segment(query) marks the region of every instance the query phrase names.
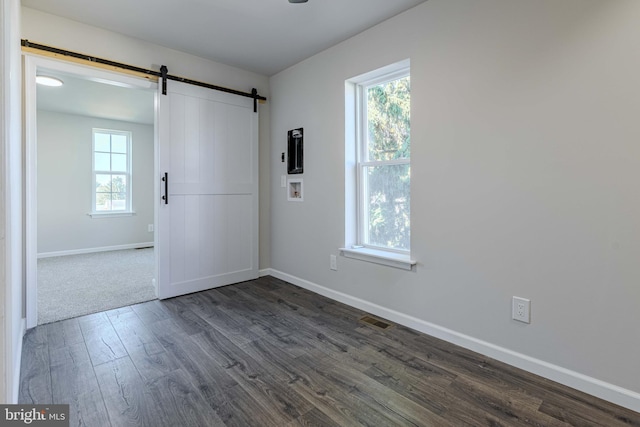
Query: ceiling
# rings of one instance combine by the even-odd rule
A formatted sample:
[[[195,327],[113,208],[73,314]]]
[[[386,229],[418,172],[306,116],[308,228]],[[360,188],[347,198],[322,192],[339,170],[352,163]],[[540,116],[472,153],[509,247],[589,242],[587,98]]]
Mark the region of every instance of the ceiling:
[[[98,1],[76,0],[23,0],[21,5],[109,30],[247,70],[270,76],[387,19],[427,0],[311,0],[307,3],[291,4],[286,0],[120,0]]]
[[[50,87],[37,85],[37,109],[63,113],[152,125],[154,121],[154,91],[129,88],[50,70],[39,68],[37,74],[57,77],[65,83],[60,87]]]

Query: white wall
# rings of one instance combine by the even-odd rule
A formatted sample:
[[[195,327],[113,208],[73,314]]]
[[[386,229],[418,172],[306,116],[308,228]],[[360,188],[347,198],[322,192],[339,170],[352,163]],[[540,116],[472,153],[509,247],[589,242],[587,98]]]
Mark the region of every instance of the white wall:
[[[148,232],[148,225],[154,223],[154,130],[152,125],[139,124],[38,110],[37,114],[38,214],[38,254],[64,251],[87,250],[106,247],[140,244],[153,242],[153,233]],[[135,216],[95,218],[86,215],[91,211],[92,197],[92,128],[132,131],[132,205]]]
[[[636,0],[432,0],[271,77],[272,156],[271,264],[275,274],[329,295],[354,303],[484,352],[640,410],[640,308],[640,191],[640,86],[637,79],[640,74],[640,3]],[[409,272],[340,257],[337,272],[329,271],[329,256],[345,243],[345,110],[345,79],[407,58],[411,60],[412,98],[412,257],[418,261],[417,271]],[[278,157],[286,148],[286,131],[298,127],[305,127],[304,203],[289,203],[279,182],[286,169]],[[509,319],[513,295],[532,299],[532,324],[526,325]]]
[[[21,108],[21,68],[19,43],[20,27],[20,0],[0,0],[0,166],[0,403],[17,403],[21,348],[21,341],[24,329],[23,283],[22,216],[22,164],[21,141],[22,131]]]
[[[146,68],[159,70],[160,65],[167,65],[170,74],[250,92],[253,87],[258,89],[259,94],[269,98],[269,82],[267,77],[212,61],[115,33],[27,8],[22,8],[22,37],[31,41],[91,55]],[[259,106],[260,182],[260,267],[264,268],[270,265],[269,221],[270,203],[269,173],[270,133],[269,102]]]

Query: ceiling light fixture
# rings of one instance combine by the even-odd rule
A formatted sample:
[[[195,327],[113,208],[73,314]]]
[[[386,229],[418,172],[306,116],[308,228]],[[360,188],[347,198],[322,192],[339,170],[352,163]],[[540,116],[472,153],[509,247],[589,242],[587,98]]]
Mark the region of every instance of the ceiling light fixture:
[[[36,75],[36,83],[41,85],[53,87],[58,87],[63,85],[63,81],[55,77],[38,75],[37,77]]]
[[[298,3],[305,3],[309,0],[289,0],[289,3],[297,4]]]

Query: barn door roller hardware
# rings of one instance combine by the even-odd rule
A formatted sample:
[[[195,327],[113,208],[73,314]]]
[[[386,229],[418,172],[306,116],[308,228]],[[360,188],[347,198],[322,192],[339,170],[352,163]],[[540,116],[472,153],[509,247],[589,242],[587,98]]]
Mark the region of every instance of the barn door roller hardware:
[[[254,112],[257,112],[257,105],[258,101],[266,101],[267,98],[259,95],[257,89],[253,88],[251,92],[245,92],[180,77],[169,75],[167,67],[163,64],[160,68],[160,72],[130,65],[66,50],[61,49],[50,46],[30,42],[26,39],[22,39],[21,44],[25,50],[37,50],[47,52],[55,56],[63,56],[77,59],[95,64],[99,64],[107,68],[116,68],[126,70],[138,75],[149,78],[153,77],[161,79],[162,89],[162,93],[166,96],[167,80],[171,80],[194,85],[228,93],[240,96],[252,98],[254,102]]]
[[[253,99],[254,107],[254,112],[257,112],[257,105],[258,101],[266,101],[266,97],[260,96],[258,93],[256,88],[253,88],[251,93],[236,90],[193,80],[167,74],[167,68],[163,65],[161,68],[161,76],[163,80],[163,94],[166,94],[166,81],[171,80],[207,88]]]
[[[160,68],[160,72],[162,88],[162,94],[165,95],[167,94],[167,88],[168,68],[164,65],[163,64]]]

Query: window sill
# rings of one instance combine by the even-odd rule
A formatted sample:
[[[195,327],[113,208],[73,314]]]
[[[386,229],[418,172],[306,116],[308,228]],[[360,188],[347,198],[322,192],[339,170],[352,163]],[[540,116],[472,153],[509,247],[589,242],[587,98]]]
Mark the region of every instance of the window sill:
[[[409,255],[368,248],[340,248],[341,255],[345,257],[388,266],[406,270],[412,270],[413,267],[417,262],[411,259]]]
[[[89,216],[93,218],[105,218],[122,217],[126,217],[135,215],[136,213],[132,211],[127,211],[129,212],[93,212],[86,214]]]

